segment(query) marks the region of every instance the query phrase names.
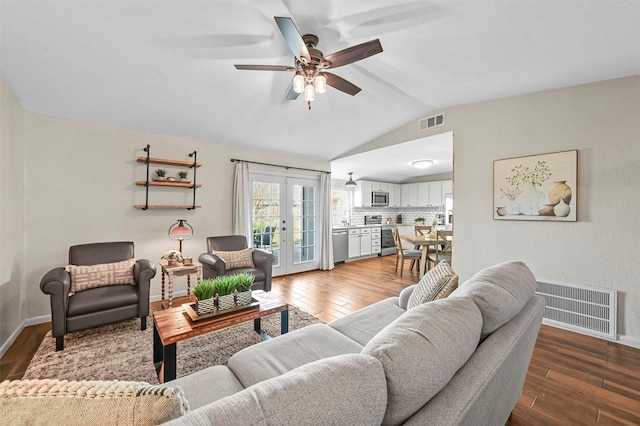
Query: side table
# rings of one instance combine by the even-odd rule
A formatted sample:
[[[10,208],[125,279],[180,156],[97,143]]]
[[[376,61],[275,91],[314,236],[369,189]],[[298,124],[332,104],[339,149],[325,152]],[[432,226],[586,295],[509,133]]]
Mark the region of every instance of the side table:
[[[191,265],[178,264],[169,266],[166,261],[161,261],[160,263],[162,271],[162,276],[161,299],[164,303],[165,297],[165,275],[168,276],[168,307],[171,308],[173,299],[173,289],[174,277],[187,276],[187,297],[190,293],[191,279],[190,277],[192,274],[196,274],[196,283],[202,281],[202,264],[194,260]]]

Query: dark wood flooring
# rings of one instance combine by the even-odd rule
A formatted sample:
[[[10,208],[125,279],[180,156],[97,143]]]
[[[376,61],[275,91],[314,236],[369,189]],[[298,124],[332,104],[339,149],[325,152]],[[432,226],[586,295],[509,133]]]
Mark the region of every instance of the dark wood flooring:
[[[543,325],[538,337],[522,394],[507,424],[512,426],[533,425],[640,425],[640,350],[599,339]],[[394,270],[395,257],[387,256],[337,265],[333,271],[315,271],[273,278],[273,291],[293,305],[300,307],[325,322],[338,318],[387,297],[397,295],[401,289],[418,281],[417,271],[409,271],[407,262],[402,279]],[[43,337],[50,328],[50,322],[25,328],[7,352],[0,360],[0,380],[21,378]]]

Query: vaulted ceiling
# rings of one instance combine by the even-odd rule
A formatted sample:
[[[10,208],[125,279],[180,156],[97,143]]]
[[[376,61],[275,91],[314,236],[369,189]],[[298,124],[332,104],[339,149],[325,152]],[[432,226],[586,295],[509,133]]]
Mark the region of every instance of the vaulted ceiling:
[[[640,74],[640,2],[632,0],[550,1],[444,1],[244,0],[221,1],[166,0],[0,1],[0,69],[25,111],[175,136],[290,153],[328,161],[408,122],[443,107],[602,80]],[[309,112],[303,99],[284,101],[293,74],[287,72],[237,71],[233,64],[293,65],[292,55],[272,17],[291,16],[302,34],[311,33],[319,36],[318,48],[326,55],[379,37],[384,52],[332,71],[363,89],[354,97],[331,88],[315,99]]]

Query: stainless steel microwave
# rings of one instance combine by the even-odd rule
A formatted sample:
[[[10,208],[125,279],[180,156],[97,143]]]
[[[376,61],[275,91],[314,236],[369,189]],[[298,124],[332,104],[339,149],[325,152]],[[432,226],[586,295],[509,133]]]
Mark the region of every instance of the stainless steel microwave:
[[[389,205],[389,194],[388,192],[376,191],[372,191],[371,200],[371,205],[374,207],[385,207]]]

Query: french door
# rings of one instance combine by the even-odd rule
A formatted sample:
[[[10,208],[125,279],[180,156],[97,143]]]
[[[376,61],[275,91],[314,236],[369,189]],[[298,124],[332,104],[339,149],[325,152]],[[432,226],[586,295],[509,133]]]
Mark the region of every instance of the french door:
[[[253,247],[269,251],[274,255],[273,276],[318,269],[320,264],[320,239],[318,234],[319,212],[319,184],[317,180],[258,174],[250,174],[250,182],[252,190],[252,213]]]

